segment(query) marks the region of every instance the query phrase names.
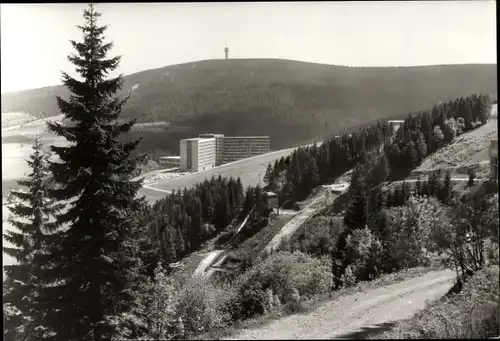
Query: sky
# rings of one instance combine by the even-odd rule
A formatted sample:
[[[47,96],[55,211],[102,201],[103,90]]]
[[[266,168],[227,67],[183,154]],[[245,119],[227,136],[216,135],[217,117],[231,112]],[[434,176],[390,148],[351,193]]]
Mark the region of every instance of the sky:
[[[228,3],[102,3],[95,7],[101,13],[100,24],[110,25],[105,36],[115,44],[109,56],[122,55],[122,63],[117,71],[125,75],[149,69],[201,60],[224,58],[224,48],[227,40],[230,58],[280,58],[319,63],[352,66],[402,66],[477,63],[496,63],[496,14],[495,1],[473,1],[350,2]],[[62,70],[75,77],[74,68],[67,60],[67,55],[73,52],[69,39],[80,41],[83,35],[75,26],[83,23],[82,12],[86,4],[1,4],[1,93],[60,84]]]

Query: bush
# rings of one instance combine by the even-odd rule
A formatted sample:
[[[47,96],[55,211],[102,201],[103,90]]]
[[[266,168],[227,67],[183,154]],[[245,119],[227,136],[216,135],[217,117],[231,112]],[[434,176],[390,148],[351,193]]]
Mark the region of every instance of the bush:
[[[344,285],[353,285],[353,277],[358,281],[363,281],[370,280],[379,275],[379,270],[378,270],[382,255],[382,244],[380,240],[373,235],[369,229],[366,227],[363,229],[354,230],[346,239],[346,252],[350,265],[348,268],[350,272],[345,274]]]
[[[304,224],[291,238],[285,239],[280,248],[281,251],[298,251],[318,257],[331,254],[335,251],[335,246],[338,238],[343,229],[343,221],[340,219],[320,215],[313,218]]]
[[[432,251],[437,251],[437,247],[432,236],[432,232],[440,226],[445,218],[446,212],[436,198],[421,196],[411,195],[405,206],[391,208],[385,211],[387,222],[384,244],[386,254],[388,254],[395,263],[397,269],[416,267],[429,265]]]
[[[211,330],[211,329],[224,327],[230,324],[232,320],[233,303],[235,302],[235,298],[234,291],[223,285],[215,287],[210,281],[203,278],[199,278],[195,277],[187,282],[177,295],[176,302],[178,316],[182,321],[184,329],[184,337],[188,337]]]
[[[259,262],[238,278],[236,286],[238,291],[241,308],[240,313],[242,317],[249,317],[267,312],[278,302],[295,305],[306,299],[311,298],[315,295],[327,292],[332,287],[331,261],[325,258],[321,259],[316,259],[300,252],[279,252],[271,255],[264,260]],[[270,297],[273,297],[273,302],[270,302]],[[265,293],[270,290],[273,294]]]

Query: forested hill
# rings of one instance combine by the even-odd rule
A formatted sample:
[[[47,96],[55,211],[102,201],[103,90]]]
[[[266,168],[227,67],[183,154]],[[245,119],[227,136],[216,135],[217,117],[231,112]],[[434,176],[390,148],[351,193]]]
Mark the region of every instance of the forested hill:
[[[139,122],[167,121],[176,126],[188,127],[190,134],[203,131],[215,131],[228,134],[269,134],[274,142],[282,140],[279,145],[295,143],[327,133],[350,127],[380,118],[404,116],[409,112],[429,107],[440,101],[447,101],[474,93],[485,93],[497,98],[496,65],[448,65],[438,66],[373,68],[369,67],[348,67],[318,64],[276,59],[232,59],[226,60],[207,60],[149,70],[126,76],[121,95],[131,95],[124,111],[124,117],[138,117]],[[59,86],[2,94],[2,112],[27,112],[36,116],[50,116],[58,114],[55,95],[67,96],[66,90]],[[283,139],[291,139],[286,144]]]

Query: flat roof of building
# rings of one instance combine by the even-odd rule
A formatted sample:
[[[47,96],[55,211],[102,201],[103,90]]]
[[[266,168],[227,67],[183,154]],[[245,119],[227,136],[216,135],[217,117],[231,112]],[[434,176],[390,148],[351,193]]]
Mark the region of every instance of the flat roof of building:
[[[269,192],[264,192],[265,195],[269,197],[276,197],[277,195],[276,193],[268,191]]]
[[[202,142],[210,140],[214,140],[213,136],[212,138],[194,137],[196,138],[189,138],[180,140],[183,141],[198,141]]]
[[[160,159],[169,160],[180,160],[180,156],[161,156]]]
[[[199,134],[199,137],[209,136],[218,137],[224,136],[224,134],[214,133],[203,133]]]
[[[233,139],[250,138],[256,138],[267,139],[271,137],[267,136],[225,136],[224,139]]]

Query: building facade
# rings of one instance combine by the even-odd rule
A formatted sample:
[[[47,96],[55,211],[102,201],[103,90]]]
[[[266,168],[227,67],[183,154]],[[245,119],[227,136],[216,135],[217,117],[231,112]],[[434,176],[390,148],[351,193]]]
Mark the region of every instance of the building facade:
[[[270,152],[270,136],[243,136],[241,137],[223,137],[223,149],[222,162],[225,163],[231,162],[251,157]]]
[[[159,157],[159,164],[164,167],[180,167],[180,156],[162,156],[164,157]]]
[[[180,141],[180,171],[203,171],[215,167],[216,159],[216,143],[215,138],[199,138],[184,139]]]
[[[216,159],[215,164],[217,166],[221,165],[223,162],[223,157],[224,151],[223,146],[224,138],[224,134],[203,133],[205,134],[199,134],[200,139],[201,138],[214,138],[215,140]]]

